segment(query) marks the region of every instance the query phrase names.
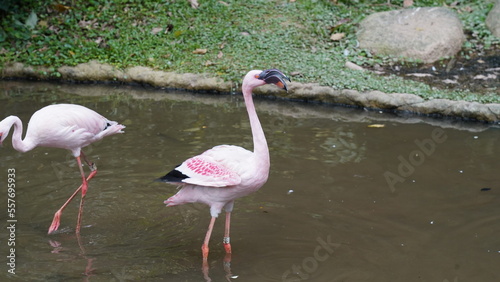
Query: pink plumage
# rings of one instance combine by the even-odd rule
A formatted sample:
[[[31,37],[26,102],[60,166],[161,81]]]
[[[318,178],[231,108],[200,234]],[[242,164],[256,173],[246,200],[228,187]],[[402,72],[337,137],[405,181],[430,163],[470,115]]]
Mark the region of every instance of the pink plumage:
[[[80,231],[81,219],[83,206],[83,202],[88,186],[88,182],[97,173],[97,169],[94,164],[88,161],[83,153],[82,148],[107,136],[119,133],[123,133],[124,126],[114,121],[109,120],[94,111],[80,105],[68,104],[57,104],[47,106],[39,110],[33,114],[28,124],[25,138],[22,139],[23,126],[21,120],[15,116],[9,116],[0,122],[0,145],[6,139],[12,126],[14,127],[12,142],[14,149],[20,152],[26,152],[38,147],[52,147],[70,150],[77,161],[82,178],[82,184],[59,210],[55,213],[53,221],[49,229],[49,234],[58,229],[60,222],[60,216],[63,210],[67,205],[76,195],[81,190],[82,194],[76,231],[78,234]],[[81,157],[84,159],[91,169],[90,175],[86,178],[81,163]]]
[[[256,191],[265,184],[268,178],[270,165],[269,152],[266,139],[255,109],[252,97],[252,91],[256,87],[271,83],[286,90],[285,80],[290,80],[281,71],[273,69],[263,71],[257,70],[250,71],[243,79],[242,90],[251,126],[254,148],[253,152],[237,146],[227,145],[220,145],[208,150],[197,156],[188,159],[158,180],[178,184],[182,187],[176,194],[165,201],[166,206],[172,206],[195,202],[207,204],[210,208],[211,220],[202,248],[203,260],[207,260],[209,251],[208,244],[215,220],[224,208],[226,215],[225,235],[223,241],[227,255],[231,253],[231,248],[229,236],[230,222],[230,215],[234,204],[234,200]]]

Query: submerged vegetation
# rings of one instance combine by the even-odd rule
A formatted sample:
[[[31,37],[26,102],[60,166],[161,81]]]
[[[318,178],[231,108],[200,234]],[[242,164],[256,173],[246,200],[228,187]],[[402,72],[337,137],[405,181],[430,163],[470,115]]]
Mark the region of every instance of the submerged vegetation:
[[[248,69],[274,67],[282,69],[292,75],[293,80],[301,82],[312,82],[333,87],[337,89],[378,90],[389,93],[411,93],[427,98],[443,98],[485,102],[500,102],[496,94],[477,94],[466,91],[439,90],[424,84],[395,76],[381,77],[370,72],[355,71],[345,67],[345,62],[350,61],[360,65],[371,66],[379,64],[387,65],[396,62],[393,58],[379,57],[357,47],[356,34],[357,24],[370,13],[401,8],[403,1],[325,0],[251,0],[247,1],[225,0],[198,0],[198,8],[193,8],[189,0],[153,0],[139,1],[129,0],[51,1],[47,0],[33,1],[24,0],[13,3],[7,1],[0,4],[0,64],[19,62],[33,66],[53,66],[53,77],[58,78],[57,67],[65,65],[72,66],[94,60],[121,68],[141,65],[155,69],[180,73],[205,73],[230,81],[239,82]],[[448,6],[456,11],[464,24],[468,39],[461,52],[460,56],[472,56],[499,45],[500,40],[492,36],[485,26],[484,19],[494,3],[487,1],[415,0],[415,6]],[[333,40],[332,34],[344,34],[342,38]]]

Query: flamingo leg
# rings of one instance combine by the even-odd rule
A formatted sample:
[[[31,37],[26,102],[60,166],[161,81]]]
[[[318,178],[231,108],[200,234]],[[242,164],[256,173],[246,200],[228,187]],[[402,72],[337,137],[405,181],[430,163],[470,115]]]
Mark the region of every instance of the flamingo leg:
[[[90,170],[92,171],[97,170],[97,168],[95,164],[95,163],[92,162],[88,160],[88,159],[82,150],[81,153],[80,151],[81,156],[86,163],[89,167]]]
[[[81,163],[80,157],[76,157],[77,161],[82,177],[82,183],[61,207],[60,209],[55,212],[53,220],[51,225],[49,228],[48,234],[50,234],[58,229],[60,224],[60,219],[62,212],[66,207],[81,190],[82,192],[82,200],[80,204],[76,233],[79,234],[81,222],[81,216],[83,208],[83,199],[86,193],[88,187],[88,183],[97,173],[97,169],[93,169],[86,179]]]
[[[206,261],[208,257],[209,249],[208,245],[216,218],[217,217],[211,217],[211,220],[206,234],[204,242],[201,249],[202,249],[203,260]]]
[[[226,216],[225,229],[223,241],[224,246],[226,253],[226,254],[223,261],[224,268],[226,272],[226,278],[228,281],[232,281],[228,278],[231,277],[231,269],[230,265],[231,261],[231,256],[232,250],[231,252],[230,237],[230,221],[231,213],[230,211],[226,211]]]
[[[230,224],[231,212],[226,211],[226,215],[225,230],[223,241],[224,247],[227,254],[231,254],[230,235]]]
[[[77,161],[79,166],[82,177],[81,199],[79,209],[77,223],[76,229],[76,233],[79,234],[80,232],[83,210],[84,201],[88,188],[88,182],[97,172],[97,168],[96,168],[94,163],[89,162],[85,155],[84,156],[83,151],[81,151],[81,155],[89,166],[91,170],[88,181],[85,177],[85,174],[82,166],[80,157],[77,157]]]

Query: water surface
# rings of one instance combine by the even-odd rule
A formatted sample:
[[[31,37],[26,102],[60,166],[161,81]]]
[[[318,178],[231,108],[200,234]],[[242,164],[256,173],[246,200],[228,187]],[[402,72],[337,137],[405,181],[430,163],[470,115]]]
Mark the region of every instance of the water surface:
[[[71,154],[61,149],[39,148],[23,154],[12,149],[10,135],[0,150],[0,217],[1,277],[29,281],[228,281],[498,281],[500,277],[500,187],[498,183],[499,127],[447,119],[443,120],[326,106],[256,99],[256,107],[268,140],[271,157],[271,170],[268,182],[258,192],[236,201],[232,219],[231,241],[233,250],[230,266],[224,263],[225,252],[222,243],[224,216],[216,222],[210,246],[208,273],[203,273],[200,247],[210,219],[209,208],[199,204],[165,208],[163,201],[176,192],[177,187],[153,181],[187,158],[219,144],[235,144],[252,150],[252,140],[247,116],[241,95],[209,95],[119,86],[56,84],[27,82],[0,82],[0,118],[16,114],[26,124],[31,114],[43,106],[55,103],[77,103],[88,107],[127,126],[125,134],[111,136],[83,150],[98,165],[98,175],[91,181],[85,204],[81,236],[77,237],[74,232],[79,201],[72,203],[63,214],[58,234],[46,235],[53,214],[80,184],[79,171]],[[6,264],[8,254],[7,181],[9,168],[15,168],[16,192],[15,275],[8,274]]]

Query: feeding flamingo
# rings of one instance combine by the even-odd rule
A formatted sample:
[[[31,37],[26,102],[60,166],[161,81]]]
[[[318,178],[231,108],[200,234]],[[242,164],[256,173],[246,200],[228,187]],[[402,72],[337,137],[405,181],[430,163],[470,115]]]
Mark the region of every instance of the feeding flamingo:
[[[268,147],[264,133],[256,112],[252,97],[253,88],[271,83],[287,91],[285,80],[291,80],[277,69],[263,70],[252,70],[243,78],[242,89],[244,99],[250,122],[253,139],[254,151],[250,151],[238,146],[228,145],[222,145],[214,147],[197,156],[188,159],[157,181],[170,182],[180,184],[182,189],[164,202],[168,206],[172,206],[197,202],[210,206],[211,219],[202,247],[202,254],[205,262],[208,257],[209,249],[208,245],[215,221],[224,207],[226,214],[225,231],[223,241],[226,253],[230,255],[231,249],[229,233],[230,229],[230,218],[235,199],[245,196],[256,191],[265,184],[268,178],[270,163]]]
[[[58,104],[46,106],[34,113],[29,121],[26,133],[25,138],[21,139],[23,128],[21,120],[16,116],[9,116],[0,122],[0,146],[7,137],[12,126],[14,126],[12,141],[14,149],[20,152],[26,152],[38,147],[52,147],[70,150],[77,161],[82,179],[82,184],[55,214],[51,225],[48,232],[49,234],[57,230],[60,224],[60,217],[64,209],[77,194],[81,189],[81,200],[79,209],[76,233],[79,234],[80,230],[84,198],[88,188],[88,181],[94,177],[97,172],[96,166],[92,163],[88,161],[81,149],[86,146],[107,136],[123,132],[122,130],[125,126],[109,120],[94,111],[83,106],[71,104]],[[82,167],[81,158],[89,165],[91,172],[87,178],[86,177]]]

